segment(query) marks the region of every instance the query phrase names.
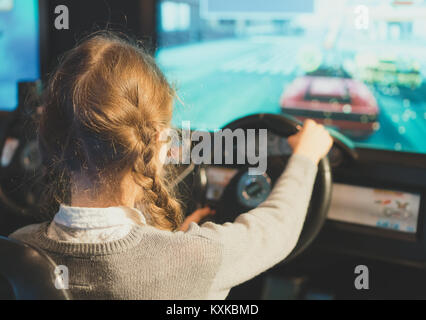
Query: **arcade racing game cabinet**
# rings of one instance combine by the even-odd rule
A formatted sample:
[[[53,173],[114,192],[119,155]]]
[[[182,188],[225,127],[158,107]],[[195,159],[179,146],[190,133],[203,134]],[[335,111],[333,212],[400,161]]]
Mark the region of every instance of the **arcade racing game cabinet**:
[[[249,166],[229,163],[223,165],[207,164],[185,166],[177,181],[188,194],[188,213],[197,206],[210,205],[218,211],[213,220],[219,223],[233,220],[237,214],[248,211],[263,201],[284,168],[291,152],[286,137],[296,132],[299,122],[308,117],[327,125],[335,140],[335,144],[328,157],[321,162],[307,219],[300,240],[293,253],[282,263],[249,282],[232,290],[228,299],[341,299],[426,298],[425,282],[426,278],[426,79],[426,1],[417,1],[403,5],[394,0],[364,1],[303,0],[289,1],[147,0],[122,7],[114,1],[94,1],[92,6],[80,1],[49,1],[48,12],[57,4],[73,6],[81,14],[64,33],[39,27],[51,18],[43,14],[43,1],[27,0],[2,0],[0,4],[0,103],[1,110],[0,235],[6,236],[18,228],[45,218],[37,204],[43,192],[43,169],[40,165],[33,120],[37,118],[38,101],[27,98],[37,96],[40,87],[36,82],[46,74],[40,62],[45,58],[52,62],[65,50],[73,46],[76,38],[93,31],[93,24],[114,20],[119,11],[119,22],[125,16],[126,26],[140,38],[156,41],[155,56],[162,70],[177,89],[179,97],[173,122],[174,126],[212,134],[220,129],[267,129],[267,169],[264,175],[252,177],[246,175]],[[51,36],[48,52],[40,54],[46,34]],[[7,295],[8,285],[4,278],[0,283],[0,294]],[[245,143],[259,146],[260,136],[256,134]],[[357,277],[367,275],[362,283]]]
[[[205,201],[218,209],[217,220],[232,221],[236,213],[246,211],[262,201],[280,166],[275,159],[288,157],[289,148],[285,138],[289,133],[288,126],[276,118],[299,120],[311,118],[326,125],[335,138],[335,145],[329,155],[332,184],[329,200],[324,196],[322,205],[313,210],[314,202],[321,194],[318,180],[309,215],[299,245],[287,261],[254,280],[231,291],[230,298],[299,299],[380,298],[425,298],[424,282],[426,257],[424,232],[425,228],[426,146],[426,35],[425,31],[426,1],[418,1],[405,5],[389,0],[367,2],[319,0],[257,2],[251,1],[158,1],[157,31],[158,41],[157,61],[171,81],[175,83],[183,103],[176,103],[175,126],[189,120],[192,129],[212,132],[224,128],[268,128],[267,148],[268,160],[267,180],[245,181],[244,168],[234,166],[205,165]],[[369,270],[370,281],[368,290],[357,289],[356,277],[364,266]],[[327,212],[324,219],[318,218],[322,208]],[[243,184],[249,186],[248,190],[238,189]],[[318,230],[312,226],[315,215]],[[237,204],[228,211],[230,202]]]

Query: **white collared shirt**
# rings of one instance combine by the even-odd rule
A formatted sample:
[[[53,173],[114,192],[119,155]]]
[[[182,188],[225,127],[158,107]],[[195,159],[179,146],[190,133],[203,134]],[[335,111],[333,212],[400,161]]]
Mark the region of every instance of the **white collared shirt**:
[[[118,240],[127,236],[135,225],[146,225],[146,220],[142,213],[136,209],[125,207],[94,208],[72,207],[61,205],[59,210],[49,227],[47,235],[50,239],[58,241],[77,243],[100,243]]]

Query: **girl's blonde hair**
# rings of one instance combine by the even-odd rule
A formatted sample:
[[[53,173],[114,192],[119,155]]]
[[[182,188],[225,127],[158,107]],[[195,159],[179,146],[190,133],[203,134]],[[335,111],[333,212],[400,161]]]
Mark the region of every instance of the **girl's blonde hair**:
[[[106,190],[119,192],[117,184],[125,173],[131,172],[135,182],[140,186],[140,206],[153,225],[161,229],[176,230],[182,222],[182,211],[180,205],[167,186],[169,179],[158,160],[161,145],[158,138],[161,131],[169,127],[172,115],[174,92],[152,57],[138,45],[109,32],[102,32],[91,36],[66,54],[56,71],[50,79],[44,95],[44,108],[39,127],[39,143],[42,157],[48,171],[55,175],[53,194],[58,203],[66,203],[70,198],[69,179],[74,172],[89,178],[94,187],[91,191],[94,197],[101,190]]]

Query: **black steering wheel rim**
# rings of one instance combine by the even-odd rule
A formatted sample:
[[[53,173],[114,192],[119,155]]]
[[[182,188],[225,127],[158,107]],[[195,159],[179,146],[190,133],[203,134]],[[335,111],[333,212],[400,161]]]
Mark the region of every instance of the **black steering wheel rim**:
[[[308,248],[319,234],[326,220],[331,201],[332,189],[332,179],[330,162],[327,156],[319,162],[318,171],[306,219],[300,236],[296,246],[283,262],[289,262],[295,258]],[[296,133],[300,130],[301,123],[295,120],[282,115],[272,114],[254,114],[237,120],[225,126],[224,129],[229,129],[234,130],[240,128],[249,128],[254,126],[258,127],[260,126],[273,131],[283,137],[287,137]]]

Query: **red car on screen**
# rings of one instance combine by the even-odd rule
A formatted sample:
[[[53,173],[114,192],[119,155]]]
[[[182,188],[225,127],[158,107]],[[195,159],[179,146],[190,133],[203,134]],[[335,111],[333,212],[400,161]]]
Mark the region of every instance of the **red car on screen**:
[[[330,126],[351,137],[360,139],[365,138],[372,134],[378,128],[377,123],[379,111],[376,99],[366,85],[349,77],[335,77],[325,76],[307,75],[295,79],[290,85],[286,87],[281,99],[280,104],[283,112],[293,116],[302,121],[307,118],[313,119],[320,123]]]

